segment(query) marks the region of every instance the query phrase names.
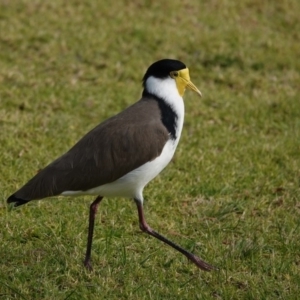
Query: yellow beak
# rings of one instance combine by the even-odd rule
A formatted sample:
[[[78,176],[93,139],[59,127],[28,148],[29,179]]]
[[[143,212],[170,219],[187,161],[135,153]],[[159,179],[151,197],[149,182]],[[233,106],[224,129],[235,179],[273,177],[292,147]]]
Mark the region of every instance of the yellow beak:
[[[200,96],[202,96],[201,92],[198,89],[190,80],[189,72],[188,68],[186,68],[179,71],[178,70],[178,75],[179,76],[175,77],[177,87],[180,95],[183,96],[185,89],[188,88],[192,90],[198,94]]]

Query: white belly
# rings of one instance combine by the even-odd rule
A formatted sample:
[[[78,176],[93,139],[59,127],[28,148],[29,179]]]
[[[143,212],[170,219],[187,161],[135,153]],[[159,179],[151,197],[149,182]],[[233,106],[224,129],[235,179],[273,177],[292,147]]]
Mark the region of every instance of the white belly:
[[[169,140],[164,147],[160,156],[153,160],[143,165],[120,178],[113,182],[106,184],[90,189],[86,191],[66,191],[62,193],[63,196],[90,195],[97,195],[105,197],[124,197],[137,198],[142,201],[143,197],[142,193],[145,186],[163,170],[171,160],[174,154],[179,139],[175,140]]]

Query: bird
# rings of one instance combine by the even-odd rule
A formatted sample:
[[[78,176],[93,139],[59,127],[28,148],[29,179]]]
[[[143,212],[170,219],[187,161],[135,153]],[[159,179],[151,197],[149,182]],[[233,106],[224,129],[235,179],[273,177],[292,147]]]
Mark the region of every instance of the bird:
[[[7,202],[10,206],[17,207],[34,200],[57,196],[72,196],[91,195],[97,198],[90,204],[87,245],[84,262],[84,266],[89,270],[93,270],[91,259],[91,253],[94,230],[94,225],[98,206],[104,197],[123,197],[133,199],[137,207],[140,230],[167,244],[184,255],[199,268],[206,271],[210,271],[216,268],[199,257],[173,242],[151,228],[145,218],[143,206],[143,188],[166,167],[173,157],[181,135],[184,121],[184,107],[183,94],[187,88],[202,96],[200,92],[190,79],[189,70],[183,62],[173,59],[161,59],[150,65],[143,77],[142,82],[143,91],[141,99],[114,116],[105,120],[85,135],[68,151],[41,170],[23,186],[8,198]]]

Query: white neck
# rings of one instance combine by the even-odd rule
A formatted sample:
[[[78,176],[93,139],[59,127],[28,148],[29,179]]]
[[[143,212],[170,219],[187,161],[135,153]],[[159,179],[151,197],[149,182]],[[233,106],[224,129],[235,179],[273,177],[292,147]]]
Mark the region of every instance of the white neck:
[[[176,146],[177,144],[182,130],[184,118],[184,102],[178,91],[175,80],[171,77],[162,79],[151,76],[145,81],[145,87],[146,91],[160,98],[166,102],[174,111],[177,115],[178,119],[177,120],[176,129],[177,135]]]

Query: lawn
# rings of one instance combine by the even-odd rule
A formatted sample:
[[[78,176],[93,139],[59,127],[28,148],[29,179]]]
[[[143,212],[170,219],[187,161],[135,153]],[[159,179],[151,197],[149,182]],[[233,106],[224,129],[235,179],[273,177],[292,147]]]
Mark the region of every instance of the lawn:
[[[300,27],[299,17],[300,5],[299,0],[283,1],[234,0],[214,1],[179,0],[169,1],[87,1],[0,0],[0,241],[0,299],[261,299],[299,299],[300,269]],[[186,117],[182,137],[172,163],[145,188],[145,211],[148,222],[154,229],[218,267],[218,271],[206,272],[199,270],[182,255],[166,245],[140,232],[136,208],[133,202],[127,199],[103,199],[97,215],[92,255],[94,271],[89,272],[82,267],[87,237],[88,209],[93,197],[59,197],[31,203],[16,209],[8,209],[6,199],[38,171],[67,150],[83,135],[102,121],[125,108],[139,99],[142,91],[141,80],[148,65],[161,58],[175,58],[183,61],[189,68],[192,81],[203,93],[202,99],[188,90],[185,95]]]

